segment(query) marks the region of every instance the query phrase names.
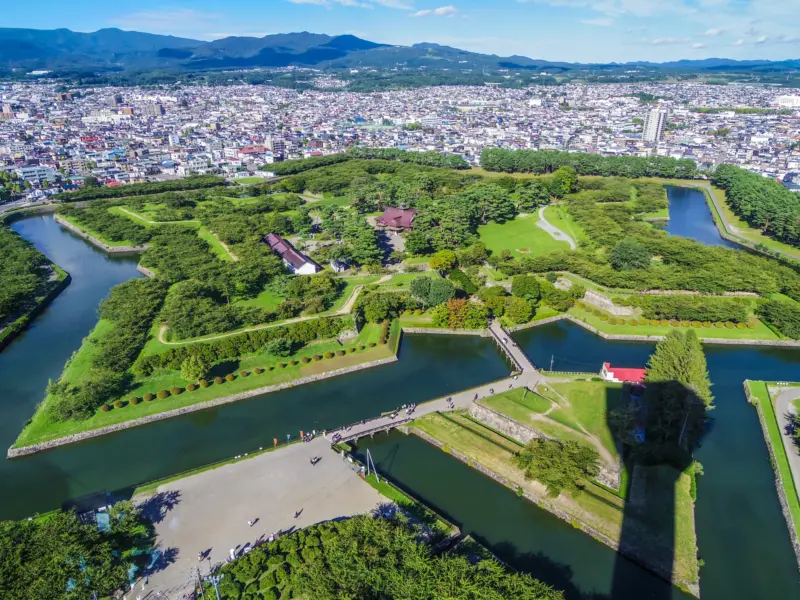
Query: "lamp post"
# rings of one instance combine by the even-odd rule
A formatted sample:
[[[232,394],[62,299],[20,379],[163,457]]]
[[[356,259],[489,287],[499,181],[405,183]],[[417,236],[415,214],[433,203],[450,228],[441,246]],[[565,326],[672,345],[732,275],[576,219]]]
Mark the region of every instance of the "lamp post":
[[[220,600],[220,597],[218,587],[219,583],[225,575],[211,575],[203,579],[207,582],[210,582],[214,587],[216,595],[217,600]]]

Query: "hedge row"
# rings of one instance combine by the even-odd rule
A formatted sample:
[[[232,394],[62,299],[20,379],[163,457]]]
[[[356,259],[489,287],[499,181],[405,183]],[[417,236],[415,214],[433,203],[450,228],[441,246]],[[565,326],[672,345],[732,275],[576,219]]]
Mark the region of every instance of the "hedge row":
[[[337,317],[315,319],[291,324],[281,327],[259,330],[204,343],[189,344],[170,349],[160,354],[139,357],[133,369],[138,375],[147,376],[159,370],[179,370],[183,361],[192,356],[198,356],[212,364],[261,352],[266,343],[272,339],[283,338],[298,346],[316,339],[326,339],[335,337],[342,331],[350,327],[352,322],[350,317]]]

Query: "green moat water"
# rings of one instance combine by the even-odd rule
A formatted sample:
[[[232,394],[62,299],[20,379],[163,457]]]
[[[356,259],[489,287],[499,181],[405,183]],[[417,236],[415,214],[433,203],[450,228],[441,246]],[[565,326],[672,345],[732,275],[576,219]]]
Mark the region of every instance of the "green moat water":
[[[0,518],[19,518],[60,506],[66,500],[105,490],[117,490],[247,452],[300,429],[326,428],[372,416],[403,403],[422,401],[506,375],[508,366],[487,339],[443,336],[406,336],[398,363],[145,426],[21,459],[0,462]],[[792,380],[800,370],[800,352],[767,348],[732,348],[707,346],[706,350],[716,401],[712,427],[697,454],[706,471],[699,484],[696,514],[699,550],[706,564],[701,570],[701,592],[704,599],[740,598],[800,598],[800,579],[777,498],[767,452],[754,409],[745,402],[742,379]],[[396,434],[381,435],[361,446],[372,448],[381,468],[419,497],[430,503],[509,561],[568,592],[571,598],[588,598],[593,593],[616,598],[680,598],[682,594],[614,552],[420,440]],[[96,322],[96,306],[112,286],[137,275],[134,258],[111,258],[58,227],[48,215],[19,220],[12,226],[73,276],[73,282],[25,333],[0,354],[0,444],[8,448],[43,396],[48,378],[57,378],[67,359]],[[603,361],[626,366],[642,366],[652,349],[652,345],[604,341],[572,325],[560,323],[526,331],[515,336],[534,362],[564,370],[597,371]]]

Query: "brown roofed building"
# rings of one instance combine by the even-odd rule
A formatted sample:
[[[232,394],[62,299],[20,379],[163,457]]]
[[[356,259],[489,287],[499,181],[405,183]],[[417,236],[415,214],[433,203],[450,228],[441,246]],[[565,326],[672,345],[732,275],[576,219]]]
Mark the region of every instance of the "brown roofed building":
[[[377,218],[376,223],[379,227],[385,228],[396,231],[404,231],[412,228],[412,224],[417,212],[415,209],[403,209],[390,207],[385,210],[383,214]]]
[[[312,260],[295,249],[292,244],[276,234],[270,232],[263,240],[282,260],[292,273],[301,275],[317,273],[323,269],[319,264]]]

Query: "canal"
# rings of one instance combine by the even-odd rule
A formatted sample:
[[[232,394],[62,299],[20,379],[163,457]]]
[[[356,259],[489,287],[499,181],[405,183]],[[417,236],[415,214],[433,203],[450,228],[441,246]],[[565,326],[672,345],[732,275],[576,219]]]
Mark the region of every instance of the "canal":
[[[135,428],[20,459],[0,461],[0,478],[4,492],[0,497],[0,519],[17,518],[59,507],[64,501],[104,490],[113,491],[215,462],[271,444],[274,437],[297,436],[300,430],[327,429],[376,415],[410,402],[419,402],[507,376],[510,368],[489,339],[466,336],[408,336],[404,337],[399,362]],[[73,275],[73,282],[21,337],[0,353],[0,409],[5,417],[0,420],[0,446],[8,449],[42,398],[48,379],[57,379],[67,360],[96,323],[96,306],[114,285],[138,275],[135,258],[112,259],[58,226],[50,215],[25,218],[11,226]]]
[[[666,186],[670,219],[664,226],[665,230],[671,234],[696,240],[706,245],[717,245],[736,249],[741,247],[720,236],[712,217],[711,210],[706,201],[704,192],[695,188]]]
[[[4,493],[0,499],[0,518],[19,518],[56,507],[68,499],[103,490],[116,490],[248,452],[300,429],[325,428],[371,416],[404,403],[420,401],[505,376],[508,367],[487,339],[443,336],[405,336],[398,363],[161,422],[17,460],[0,462]],[[703,599],[800,597],[800,580],[779,506],[767,453],[754,409],[745,402],[742,379],[790,379],[800,366],[800,353],[775,349],[706,347],[717,408],[712,412],[713,426],[696,455],[706,470],[698,485],[697,520],[698,541],[705,564],[700,573]],[[569,597],[682,598],[682,594],[614,552],[438,450],[411,436],[381,435],[368,443],[381,469],[509,561],[568,592]],[[134,258],[110,258],[58,227],[48,215],[18,220],[12,227],[73,275],[73,282],[21,337],[0,354],[0,445],[8,448],[41,399],[48,379],[57,379],[64,363],[96,322],[96,306],[112,286],[137,275]],[[522,332],[515,336],[535,364],[550,364],[561,370],[597,371],[603,361],[633,366],[643,365],[652,349],[651,345],[604,341],[571,324],[558,323]],[[676,227],[684,210],[714,227],[703,196],[673,202],[677,188],[669,188],[671,216]],[[688,229],[670,232],[714,244]]]

